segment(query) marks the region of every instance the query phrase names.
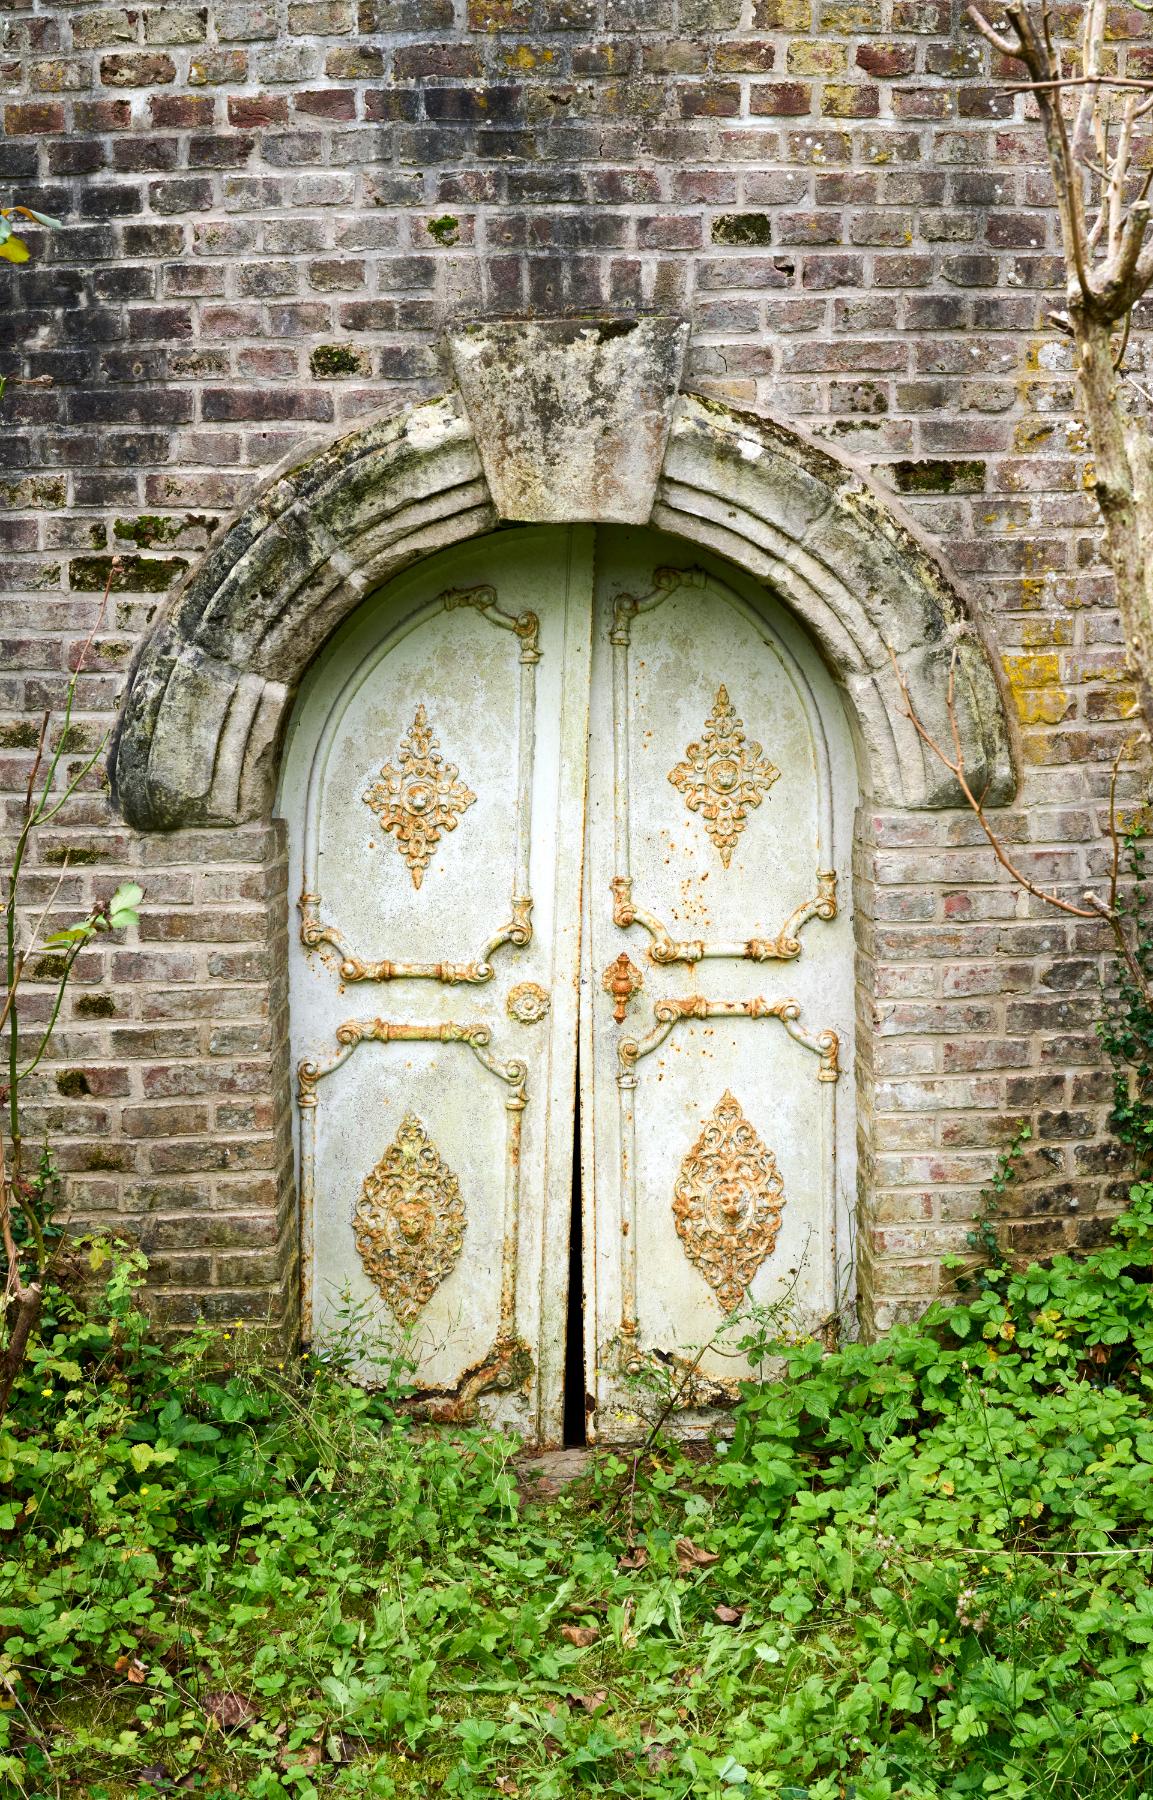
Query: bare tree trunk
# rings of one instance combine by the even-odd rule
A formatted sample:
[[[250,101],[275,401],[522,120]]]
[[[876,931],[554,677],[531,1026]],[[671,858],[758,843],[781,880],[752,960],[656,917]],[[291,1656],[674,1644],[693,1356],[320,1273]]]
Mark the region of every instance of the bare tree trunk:
[[[1003,27],[993,28],[974,5],[968,11],[979,32],[999,54],[1022,62],[1029,78],[1020,84],[1036,102],[1052,177],[1066,274],[1067,314],[1055,316],[1054,324],[1072,336],[1094,464],[1094,481],[1128,654],[1139,681],[1145,719],[1153,724],[1153,446],[1146,425],[1128,412],[1119,390],[1132,310],[1153,283],[1153,247],[1145,244],[1153,211],[1148,198],[1153,172],[1135,164],[1139,125],[1153,110],[1153,81],[1101,72],[1109,0],[1086,0],[1079,50],[1065,53],[1053,39],[1054,22],[1048,0],[1008,0]]]
[[[1081,308],[1072,308],[1073,336],[1079,359],[1079,375],[1094,464],[1094,491],[1102,517],[1125,640],[1141,683],[1146,716],[1153,717],[1153,625],[1149,573],[1153,544],[1150,485],[1150,441],[1139,420],[1126,418],[1118,399],[1119,376],[1115,368],[1111,326],[1085,317]]]

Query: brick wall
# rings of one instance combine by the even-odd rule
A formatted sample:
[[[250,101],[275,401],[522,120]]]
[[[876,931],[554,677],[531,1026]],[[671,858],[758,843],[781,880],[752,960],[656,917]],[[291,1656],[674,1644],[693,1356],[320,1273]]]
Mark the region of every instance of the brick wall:
[[[0,275],[10,317],[0,367],[12,379],[3,403],[0,784],[13,817],[42,708],[57,706],[116,553],[122,565],[81,686],[70,758],[101,741],[137,643],[215,530],[278,460],[446,382],[438,328],[460,314],[660,307],[692,317],[691,386],[793,423],[869,467],[948,556],[986,613],[1020,722],[1021,797],[1001,822],[1029,869],[1075,894],[1099,868],[1107,771],[1137,708],[1112,611],[1064,342],[1045,326],[1059,264],[1036,131],[950,0],[216,0],[216,4],[7,7],[2,191],[65,220],[59,233],[34,235],[34,261]],[[41,847],[27,898],[47,898],[73,844],[56,907],[74,913],[124,871],[142,873],[149,891],[138,942],[89,952],[39,1102],[81,1216],[128,1219],[145,1237],[179,1316],[207,1301],[219,1317],[292,1307],[282,1273],[291,1252],[283,1026],[284,875],[270,830],[132,839],[112,816],[96,773]],[[938,1252],[961,1246],[977,1192],[1017,1118],[1035,1125],[1019,1235],[1029,1245],[1093,1241],[1117,1174],[1102,1134],[1109,1090],[1090,1028],[1103,946],[1098,932],[1009,890],[968,817],[862,820],[862,1050],[876,1079],[869,1168],[877,1226],[860,1252],[881,1324],[932,1291]],[[1117,7],[1109,51],[1129,72],[1153,70],[1146,17]]]

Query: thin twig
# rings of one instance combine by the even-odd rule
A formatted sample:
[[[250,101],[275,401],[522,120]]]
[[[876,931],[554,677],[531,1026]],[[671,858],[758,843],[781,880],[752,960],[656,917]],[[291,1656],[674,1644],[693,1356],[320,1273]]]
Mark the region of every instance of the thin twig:
[[[889,654],[904,703],[904,712],[929,750],[955,777],[966,801],[976,817],[997,859],[1020,887],[1042,901],[1074,916],[1087,919],[1100,917],[1099,907],[1078,906],[1040,887],[1013,864],[985,815],[983,799],[975,794],[968,780],[960,738],[953,692],[953,671],[956,659],[956,651],[951,662],[947,704],[950,726],[956,747],[956,755],[952,758],[931,735],[916,712],[907,681],[891,645]]]
[[[1109,912],[1115,916],[1117,910],[1121,848],[1116,815],[1116,790],[1122,751],[1119,746],[1112,765],[1109,793],[1109,827],[1112,850],[1109,895]]]
[[[1149,79],[1102,75],[1086,75],[1005,84],[1007,92],[1033,92],[1071,88],[1099,87],[1131,89],[1153,92],[1153,79]],[[1019,56],[1019,51],[1011,50],[1006,53],[1013,56]]]
[[[1147,1004],[1153,1007],[1153,989],[1139,965],[1127,937],[1117,899],[1119,848],[1116,832],[1116,781],[1123,748],[1117,750],[1110,787],[1110,818],[1113,835],[1113,861],[1108,902],[1090,890],[1083,895],[1084,905],[1078,906],[1037,885],[1014,864],[988,820],[985,810],[986,790],[976,796],[968,779],[955,702],[955,649],[951,661],[946,696],[946,709],[955,752],[951,758],[927,729],[915,709],[907,682],[891,647],[889,652],[904,703],[904,712],[929,750],[955,777],[968,804],[977,819],[998,861],[1018,886],[1046,904],[1074,916],[1104,922],[1111,931],[1117,953],[1124,962],[1135,986],[1144,996]]]

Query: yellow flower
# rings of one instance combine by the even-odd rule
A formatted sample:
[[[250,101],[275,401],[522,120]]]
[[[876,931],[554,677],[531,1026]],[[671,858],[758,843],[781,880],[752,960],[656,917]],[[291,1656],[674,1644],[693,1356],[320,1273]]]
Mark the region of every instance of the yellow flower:
[[[41,1389],[43,1397],[51,1397],[53,1392],[52,1386],[49,1386]]]
[[[140,1488],[139,1492],[142,1496],[146,1495],[149,1491],[149,1487],[145,1485]]]

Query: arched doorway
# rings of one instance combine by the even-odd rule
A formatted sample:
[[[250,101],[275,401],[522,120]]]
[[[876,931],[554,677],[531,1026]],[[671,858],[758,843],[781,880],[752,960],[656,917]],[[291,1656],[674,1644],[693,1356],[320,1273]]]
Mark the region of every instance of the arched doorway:
[[[308,1330],[318,1341],[354,1327],[413,1358],[416,1383],[443,1417],[485,1413],[539,1441],[556,1441],[587,1405],[589,1432],[606,1441],[636,1437],[639,1384],[692,1368],[679,1410],[699,1420],[748,1367],[735,1348],[757,1308],[784,1306],[797,1327],[819,1330],[844,1300],[853,1156],[853,940],[849,910],[856,763],[837,688],[804,634],[762,587],[715,557],[648,529],[527,526],[432,557],[369,598],[312,666],[291,719],[278,806],[289,831],[290,886],[302,896],[290,972]]]
[[[857,899],[856,1065],[858,1202],[855,1244],[858,1318],[866,1334],[919,1309],[935,1285],[938,1256],[933,1240],[891,1223],[908,1217],[908,1198],[894,1187],[892,1144],[904,1141],[901,1086],[886,1077],[905,1065],[881,1041],[891,1021],[892,947],[883,919],[909,869],[901,845],[951,842],[949,812],[962,802],[956,781],[927,750],[910,723],[893,658],[919,715],[945,741],[956,730],[971,782],[991,807],[1011,798],[1015,786],[1010,731],[998,682],[971,603],[884,499],[855,470],[778,424],[675,389],[672,369],[664,368],[666,437],[652,409],[634,408],[646,425],[630,439],[627,382],[605,434],[598,413],[603,393],[617,393],[601,368],[596,382],[542,380],[551,368],[547,343],[519,360],[514,353],[520,327],[506,325],[490,340],[478,329],[474,349],[496,381],[496,393],[451,391],[386,414],[281,471],[235,520],[191,574],[142,649],[123,704],[112,761],[115,794],[130,828],[187,834],[189,858],[195,862],[198,828],[269,821],[280,775],[287,719],[324,653],[372,597],[408,570],[419,583],[431,557],[454,546],[512,545],[527,518],[563,521],[594,567],[595,531],[621,515],[611,509],[626,494],[629,520],[667,533],[674,545],[666,563],[684,574],[692,598],[690,571],[701,566],[756,611],[773,595],[771,625],[809,676],[814,695],[835,693],[853,739],[861,796],[854,853]],[[293,1127],[289,1095],[299,1076],[291,1066],[281,960],[271,961],[262,1000],[271,1021],[270,1113],[279,1161],[271,1229],[285,1247],[277,1296],[285,1332],[294,1328],[297,1193],[284,1156]],[[540,1340],[540,1365],[491,1357],[487,1339],[455,1405],[467,1414],[501,1361],[500,1379],[544,1381],[563,1337],[550,1297],[550,1337]],[[658,962],[644,997],[649,1004],[696,997],[710,998],[724,958],[702,957],[698,963]],[[662,798],[676,800],[681,828],[703,830],[702,809],[684,805],[684,789],[666,779],[715,719],[716,688],[678,719],[682,741],[657,782]],[[277,832],[267,833],[259,886],[279,943],[289,942],[299,926]],[[632,585],[659,603],[630,622],[625,662],[635,674],[646,660],[645,633],[681,603],[650,574],[651,545]],[[639,922],[613,928],[645,975],[643,911],[664,923],[673,942],[700,937],[692,920],[681,930],[674,905],[662,913],[636,883],[633,895]],[[469,618],[485,639],[478,666],[520,670],[527,642],[466,606],[455,619]],[[700,1015],[675,1021],[660,1045],[638,1060],[636,1119],[648,1105],[645,1084],[660,1055],[680,1056],[694,1035],[718,1028]],[[790,991],[816,963],[815,948],[847,929],[843,880],[838,882],[839,918],[806,925],[804,953],[788,966]],[[770,1041],[819,1063],[782,1018],[740,1025],[744,1045]],[[744,732],[782,770],[771,741],[735,682],[727,696]],[[480,817],[480,791],[446,737],[437,753],[459,763],[461,782],[478,796],[456,833],[446,833],[449,851],[469,843],[465,827]],[[554,456],[559,394],[585,394],[568,435],[568,458]],[[780,810],[782,774],[751,814],[741,841]],[[512,431],[499,406],[511,393],[528,408],[527,430]],[[420,976],[410,986],[448,1002],[473,987],[449,987]],[[396,1050],[369,1037],[340,1067],[364,1066],[364,1055]],[[512,942],[493,951],[501,979],[510,978],[517,948]],[[776,933],[782,921],[757,905],[748,929]],[[726,1092],[743,1097],[732,1081],[697,1114],[697,1136]],[[486,946],[454,939],[443,954],[474,959]],[[541,940],[544,887],[533,889],[533,942]],[[477,1043],[476,1049],[508,1061],[530,1061],[525,1053]],[[489,1088],[514,1099],[516,1084],[486,1073]],[[621,346],[644,335],[637,321],[608,341]],[[638,1321],[650,1294],[637,1259]],[[517,480],[505,482],[508,446],[518,448]],[[739,997],[769,1001],[772,995],[759,982]],[[481,577],[464,564],[453,583],[476,584]],[[398,956],[397,950],[353,947],[355,955]],[[603,720],[591,740],[599,755],[608,741]],[[844,1120],[844,1074],[835,1086],[837,1114]],[[559,1141],[572,1144],[571,1098]],[[546,702],[537,700],[537,724],[553,726]],[[758,1129],[757,1136],[781,1166],[774,1138]],[[822,1023],[808,1013],[791,1021],[800,1031]],[[555,1420],[541,1419],[541,1439],[555,1439]],[[388,833],[373,855],[396,854]],[[542,1028],[510,1020],[527,1039]],[[934,1053],[915,1046],[918,1069]],[[535,339],[548,336],[547,327],[523,327]],[[389,752],[383,752],[371,785],[378,783]],[[456,1043],[456,1058],[482,1059]],[[707,832],[698,844],[720,854]],[[517,923],[508,910],[492,926]],[[840,712],[817,707],[826,724]],[[448,1005],[442,1022],[461,1023]],[[594,1298],[612,1291],[607,1276]],[[595,1255],[610,1247],[602,1232]]]

